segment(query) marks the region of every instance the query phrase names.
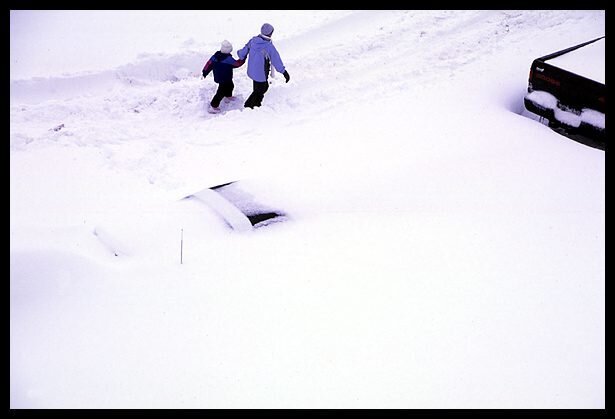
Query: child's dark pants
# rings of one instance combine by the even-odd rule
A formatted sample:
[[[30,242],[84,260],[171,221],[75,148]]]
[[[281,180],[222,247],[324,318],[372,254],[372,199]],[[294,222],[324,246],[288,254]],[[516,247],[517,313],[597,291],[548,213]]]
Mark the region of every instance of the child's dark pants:
[[[217,108],[220,104],[221,100],[225,97],[231,97],[233,92],[234,87],[234,83],[231,81],[219,83],[217,91],[211,101],[211,107]]]

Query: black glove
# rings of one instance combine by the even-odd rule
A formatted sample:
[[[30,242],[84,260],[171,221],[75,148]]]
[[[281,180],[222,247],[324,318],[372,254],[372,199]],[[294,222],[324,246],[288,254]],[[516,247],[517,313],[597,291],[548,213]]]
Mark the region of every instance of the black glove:
[[[204,69],[202,72],[204,78],[206,78],[207,74],[208,74]]]
[[[283,75],[286,81],[286,83],[288,83],[290,79],[289,73],[285,70],[283,73]]]

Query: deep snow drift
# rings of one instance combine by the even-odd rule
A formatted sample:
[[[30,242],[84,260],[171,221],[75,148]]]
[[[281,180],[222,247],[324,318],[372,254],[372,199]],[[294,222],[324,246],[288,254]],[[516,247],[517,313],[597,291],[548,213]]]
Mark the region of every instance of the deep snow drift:
[[[605,408],[605,153],[564,138],[522,112],[531,59],[605,34],[605,11],[276,11],[188,12],[11,12],[10,206],[11,274],[10,408],[148,408],[289,407],[296,408]],[[203,64],[227,38],[238,51],[266,20],[276,28],[273,39],[290,74],[289,84],[276,75],[260,109],[241,107],[252,86],[243,67],[235,70],[236,100],[222,115],[208,115],[205,107],[217,89],[212,79],[199,77]],[[288,214],[288,221],[247,232],[232,231],[212,208],[184,197],[207,187],[237,180],[259,200]],[[41,29],[32,39],[33,24]]]

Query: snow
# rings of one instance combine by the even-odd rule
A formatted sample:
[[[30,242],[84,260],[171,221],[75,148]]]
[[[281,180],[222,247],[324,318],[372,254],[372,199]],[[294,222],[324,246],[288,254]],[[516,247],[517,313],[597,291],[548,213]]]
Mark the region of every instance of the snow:
[[[589,125],[595,126],[604,129],[605,127],[605,118],[606,120],[605,114],[592,109],[584,108],[581,114],[581,120]]]
[[[583,123],[603,129],[605,128],[605,121],[606,117],[604,113],[592,109],[586,108],[583,109],[579,115],[571,111],[564,110],[558,107],[558,99],[549,92],[534,90],[526,95],[526,98],[530,100],[540,107],[553,110],[553,117],[557,120],[569,126],[577,128]]]
[[[575,50],[554,58],[547,60],[550,64],[598,82],[605,84],[605,40],[604,38]]]
[[[202,201],[210,208],[217,212],[230,226],[233,230],[245,232],[252,230],[253,227],[246,215],[246,213],[232,202],[226,199],[219,193],[209,188],[204,188],[204,189],[187,197],[190,199],[195,198]]]
[[[10,154],[10,406],[17,408],[605,408],[605,153],[571,140],[539,123],[522,109],[532,59],[605,34],[604,10],[477,11],[448,10],[394,11],[11,11]],[[223,114],[211,115],[205,110],[217,86],[199,75],[206,60],[227,38],[237,51],[266,21],[276,27],[273,38],[292,79],[274,78],[260,109],[245,109],[241,105],[252,89],[244,67],[235,70],[235,100]],[[287,213],[287,220],[249,231],[233,231],[211,207],[185,196],[234,180],[260,203]]]
[[[538,90],[534,90],[526,95],[526,98],[534,102],[539,106],[546,109],[550,109],[554,110],[557,109],[558,100],[555,96],[548,92]]]

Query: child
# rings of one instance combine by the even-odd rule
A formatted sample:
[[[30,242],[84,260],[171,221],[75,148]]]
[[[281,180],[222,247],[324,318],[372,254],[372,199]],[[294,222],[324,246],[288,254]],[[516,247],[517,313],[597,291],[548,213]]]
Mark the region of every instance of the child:
[[[287,84],[290,78],[289,74],[284,65],[278,52],[271,39],[274,29],[270,23],[264,23],[261,28],[260,34],[251,38],[245,46],[237,52],[239,58],[244,61],[249,54],[247,74],[253,81],[253,91],[243,106],[252,108],[261,106],[263,98],[269,87],[268,78],[271,66],[284,75]]]
[[[216,113],[219,112],[219,104],[224,97],[231,98],[233,93],[234,85],[232,80],[233,76],[233,69],[239,67],[244,64],[245,60],[235,60],[230,54],[233,48],[231,43],[227,40],[223,40],[220,50],[215,53],[207,62],[202,71],[204,79],[213,69],[214,81],[219,85],[216,93],[212,99],[210,105],[210,112]]]

